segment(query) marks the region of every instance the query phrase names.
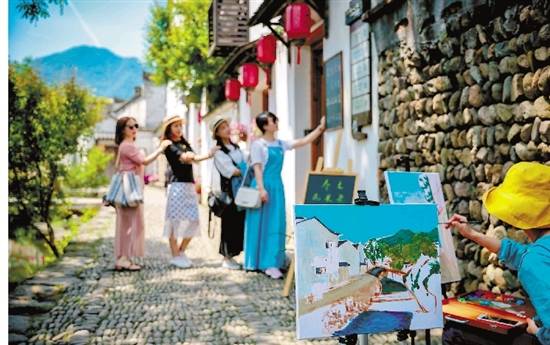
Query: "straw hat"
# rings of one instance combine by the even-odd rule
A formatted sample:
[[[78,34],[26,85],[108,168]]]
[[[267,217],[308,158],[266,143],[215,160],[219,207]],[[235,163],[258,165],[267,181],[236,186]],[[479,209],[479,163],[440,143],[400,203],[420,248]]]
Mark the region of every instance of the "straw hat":
[[[171,124],[178,121],[182,121],[182,125],[186,123],[186,120],[178,115],[172,115],[170,116],[166,116],[163,120],[161,128],[161,135],[164,135],[166,128]]]
[[[531,229],[546,228],[550,228],[550,167],[539,163],[527,162],[521,162],[512,166],[507,173],[502,184],[497,187],[493,187],[486,191],[482,198],[484,205],[490,214],[491,214],[515,227],[526,230]]]
[[[212,133],[212,138],[215,139],[215,134],[217,129],[223,122],[227,122],[229,125],[230,119],[230,118],[221,115],[217,115],[217,116],[213,118],[209,125],[210,130]]]

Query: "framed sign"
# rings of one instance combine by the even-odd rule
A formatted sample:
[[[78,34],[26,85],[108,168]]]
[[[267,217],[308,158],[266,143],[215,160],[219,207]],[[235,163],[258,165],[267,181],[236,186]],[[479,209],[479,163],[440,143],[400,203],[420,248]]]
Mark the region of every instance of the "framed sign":
[[[351,24],[357,20],[360,19],[363,13],[364,4],[364,0],[351,0],[349,4],[349,8],[347,9],[345,13],[346,17],[345,21],[347,26]]]
[[[337,129],[343,127],[343,92],[342,87],[343,83],[342,76],[342,53],[341,51],[324,63],[325,89],[326,91],[325,100],[327,129]]]
[[[306,190],[303,204],[353,204],[355,193],[357,179],[355,174],[333,174],[325,172],[310,172],[307,177],[306,184]]]
[[[350,56],[351,70],[351,113],[352,119],[357,118],[362,126],[369,125],[372,123],[371,112],[371,96],[370,43],[370,35],[369,24],[361,21],[356,21],[350,28],[350,40],[351,52]]]

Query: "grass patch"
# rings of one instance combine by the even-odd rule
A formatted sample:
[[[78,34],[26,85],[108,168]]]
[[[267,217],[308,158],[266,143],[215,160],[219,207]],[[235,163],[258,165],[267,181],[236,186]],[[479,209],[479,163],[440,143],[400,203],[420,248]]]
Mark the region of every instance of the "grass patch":
[[[34,276],[39,271],[58,261],[50,248],[43,242],[34,238],[31,231],[26,231],[22,229],[16,232],[15,240],[10,240],[9,273],[9,281],[10,285],[19,283]],[[84,209],[80,216],[72,216],[66,219],[57,219],[51,224],[56,230],[56,245],[61,255],[65,252],[70,243],[78,233],[81,225],[88,222],[95,217],[99,210],[98,206]]]

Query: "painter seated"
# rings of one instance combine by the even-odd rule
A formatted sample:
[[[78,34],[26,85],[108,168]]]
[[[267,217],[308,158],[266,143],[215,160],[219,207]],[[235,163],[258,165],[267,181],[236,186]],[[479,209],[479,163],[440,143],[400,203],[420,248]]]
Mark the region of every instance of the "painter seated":
[[[536,336],[537,340],[544,345],[550,345],[550,167],[538,163],[522,162],[516,164],[510,168],[500,186],[489,189],[483,196],[483,203],[488,212],[499,219],[519,229],[524,230],[531,244],[521,244],[507,238],[500,240],[476,231],[469,226],[465,217],[456,214],[451,217],[446,228],[456,228],[461,235],[498,254],[498,258],[509,268],[518,271],[518,278],[523,288],[528,295],[536,312],[536,316],[532,319],[527,319],[527,332]],[[449,344],[459,344],[455,336],[451,339],[446,338],[444,333],[444,343]]]

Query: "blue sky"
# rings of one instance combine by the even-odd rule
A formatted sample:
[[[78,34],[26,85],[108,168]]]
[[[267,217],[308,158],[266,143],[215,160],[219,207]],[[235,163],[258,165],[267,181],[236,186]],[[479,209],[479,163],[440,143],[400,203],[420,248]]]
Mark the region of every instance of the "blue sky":
[[[65,50],[71,47],[81,45],[88,45],[104,47],[123,57],[135,57],[143,61],[146,49],[145,40],[147,23],[150,17],[150,7],[155,3],[165,4],[167,0],[70,0],[61,15],[58,7],[50,6],[50,17],[33,24],[21,17],[15,6],[20,0],[9,0],[9,25],[8,29],[9,41],[8,51],[10,59],[20,61],[26,57],[40,57]]]
[[[385,174],[386,181],[391,188],[391,195],[394,203],[425,203],[427,202],[423,193],[420,187],[418,179],[422,173],[418,172],[408,172],[386,171]]]
[[[435,204],[393,205],[386,204],[378,206],[332,205],[295,205],[295,216],[308,218],[315,217],[330,229],[343,235],[342,237],[353,242],[360,243],[365,242],[369,239],[382,237],[391,235],[402,229],[407,229],[417,232],[423,232],[430,231],[438,226],[437,209]]]

